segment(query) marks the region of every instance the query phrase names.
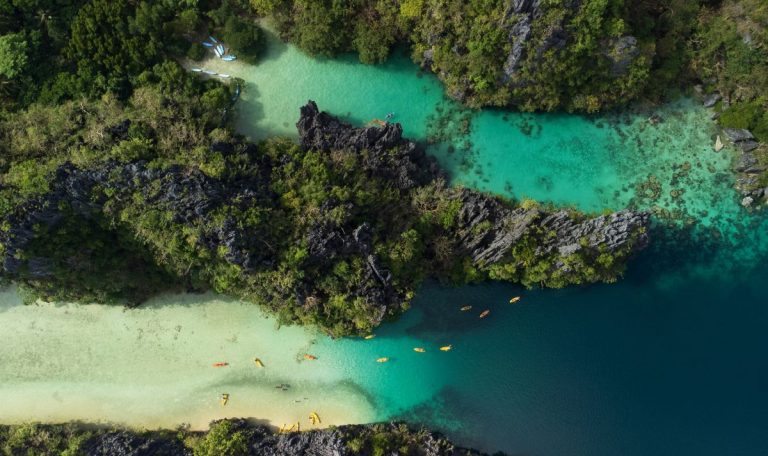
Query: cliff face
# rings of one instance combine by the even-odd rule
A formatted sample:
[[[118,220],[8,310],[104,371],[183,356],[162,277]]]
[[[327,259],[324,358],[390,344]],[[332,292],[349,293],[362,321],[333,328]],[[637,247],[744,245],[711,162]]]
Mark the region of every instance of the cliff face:
[[[216,175],[176,164],[162,168],[141,160],[126,162],[107,160],[82,168],[66,162],[52,174],[46,192],[29,197],[6,214],[0,234],[3,276],[42,290],[107,286],[115,295],[155,279],[159,288],[164,281],[199,288],[209,288],[253,300],[304,322],[317,323],[334,334],[363,333],[402,311],[422,277],[469,268],[484,277],[551,286],[614,280],[631,254],[646,245],[647,214],[628,211],[592,218],[572,211],[551,212],[537,207],[520,207],[502,198],[467,189],[447,187],[437,163],[418,144],[403,138],[399,123],[357,129],[319,110],[313,101],[302,108],[298,124],[300,147],[288,142],[267,143],[260,148],[248,143],[212,143],[208,154],[221,156],[232,170]],[[130,259],[129,264],[104,262],[104,257]]]
[[[533,257],[524,258],[528,263],[549,262],[547,274],[556,274],[579,281],[579,272],[565,260],[577,254],[588,266],[593,266],[599,254],[617,255],[624,259],[634,252],[645,247],[648,241],[646,229],[649,223],[649,213],[625,210],[613,214],[589,218],[566,210],[550,212],[537,207],[531,208],[516,207],[502,198],[466,188],[449,189],[437,184],[435,198],[459,202],[459,208],[452,226],[444,228],[453,243],[458,256],[469,256],[476,267],[487,269],[495,265],[511,264],[518,269],[523,267],[523,259],[514,257],[513,249],[526,239],[535,239]],[[388,123],[381,127],[354,128],[325,113],[320,112],[313,101],[302,108],[298,127],[303,148],[327,151],[347,148],[365,156],[364,162],[368,173],[392,180],[401,190],[425,186],[445,177],[437,167],[435,160],[427,156],[419,145],[401,138],[401,125]]]
[[[349,425],[301,432],[277,433],[262,425],[254,425],[243,419],[231,419],[212,422],[209,432],[169,432],[157,431],[141,432],[117,429],[111,430],[97,429],[77,424],[17,426],[0,426],[0,451],[6,450],[10,454],[25,454],[29,450],[36,454],[53,455],[67,449],[73,454],[88,456],[191,456],[195,455],[268,456],[366,456],[376,454],[404,454],[424,456],[482,456],[479,452],[457,447],[439,433],[411,428],[401,423],[388,423],[361,425]],[[8,435],[15,438],[5,440]]]
[[[471,106],[513,106],[525,110],[568,110],[593,111],[625,104],[640,94],[651,80],[649,76],[657,49],[655,31],[657,22],[664,23],[664,33],[675,13],[654,4],[646,5],[641,2],[569,0],[550,1],[534,0],[437,0],[421,1],[391,0],[387,1],[361,0],[343,6],[330,2],[302,2],[295,0],[285,0],[277,2],[262,2],[256,7],[259,13],[270,14],[280,34],[311,55],[331,56],[350,51],[357,51],[361,61],[367,63],[382,63],[396,44],[410,44],[413,59],[424,69],[435,73],[445,84],[447,95]],[[670,44],[664,42],[662,52],[669,52]],[[333,30],[333,39],[329,39],[327,30]],[[660,13],[665,15],[663,22],[658,20]]]
[[[615,253],[627,248],[634,250],[645,247],[648,241],[647,234],[641,228],[648,226],[649,218],[648,213],[625,210],[605,216],[577,220],[567,211],[548,212],[537,208],[511,207],[503,204],[495,197],[466,189],[459,189],[452,192],[461,203],[457,233],[459,243],[476,264],[494,264],[503,261],[512,247],[532,231],[541,230],[551,233],[536,246],[536,255],[545,256],[553,253],[564,256],[587,250]]]

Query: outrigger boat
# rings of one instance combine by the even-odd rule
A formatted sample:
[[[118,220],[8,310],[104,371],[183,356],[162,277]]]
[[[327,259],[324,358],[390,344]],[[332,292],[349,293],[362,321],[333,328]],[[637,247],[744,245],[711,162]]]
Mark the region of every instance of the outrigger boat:
[[[317,360],[317,357],[313,355],[309,354],[304,354],[304,359],[309,360]]]
[[[413,349],[415,352],[424,353],[426,350],[424,348],[420,347],[416,347]]]
[[[227,393],[225,393],[221,395],[220,401],[222,406],[226,406],[229,400],[230,395]]]
[[[481,319],[486,317],[490,314],[490,310],[484,310],[479,316]]]
[[[515,303],[521,300],[521,297],[519,296],[514,296],[516,297],[512,297],[509,301],[509,303]]]
[[[217,363],[213,363],[212,366],[213,367],[217,368],[224,367],[228,366],[230,364],[227,362],[215,362]]]
[[[389,361],[389,358],[387,357],[381,357],[376,360],[376,362],[381,363],[385,363]]]
[[[472,306],[470,305],[466,305],[468,306],[464,306],[459,310],[464,311],[468,311],[472,309]]]
[[[452,349],[452,345],[448,345],[440,347],[440,350],[446,352],[451,350]]]
[[[263,368],[264,366],[263,362],[258,358],[254,358],[254,362],[257,367]]]

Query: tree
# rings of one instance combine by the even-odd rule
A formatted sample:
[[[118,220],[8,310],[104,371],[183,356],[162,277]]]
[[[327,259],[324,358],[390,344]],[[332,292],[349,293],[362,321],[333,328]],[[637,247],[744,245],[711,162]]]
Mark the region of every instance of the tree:
[[[232,16],[227,19],[221,32],[221,36],[224,42],[247,60],[254,60],[258,55],[261,49],[262,41],[262,35],[259,28],[256,24],[247,22],[236,16]]]
[[[13,33],[0,36],[0,75],[8,79],[13,79],[20,75],[25,69],[28,62],[28,44],[22,33]]]

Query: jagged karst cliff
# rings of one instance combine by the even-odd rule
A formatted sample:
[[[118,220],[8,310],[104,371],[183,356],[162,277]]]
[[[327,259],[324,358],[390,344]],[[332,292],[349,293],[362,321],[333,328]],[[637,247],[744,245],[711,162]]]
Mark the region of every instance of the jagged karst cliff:
[[[231,419],[212,422],[209,432],[136,431],[117,429],[102,429],[80,424],[48,425],[39,424],[16,426],[0,426],[0,450],[13,454],[26,454],[28,450],[46,456],[58,455],[67,450],[69,454],[81,456],[311,456],[349,456],[381,454],[394,454],[426,456],[481,456],[480,452],[457,447],[439,433],[409,427],[401,423],[388,423],[361,425],[350,425],[300,432],[276,433],[265,426],[252,424],[242,419]]]
[[[394,0],[390,1],[362,0],[351,3],[321,1],[311,2],[288,0],[258,1],[251,2],[260,14],[269,15],[281,36],[311,55],[331,56],[355,50],[364,63],[383,62],[398,43],[409,45],[412,59],[425,70],[435,73],[445,84],[448,96],[471,106],[512,106],[524,110],[575,110],[592,112],[625,104],[640,96],[662,88],[652,87],[661,80],[672,80],[684,71],[684,65],[661,67],[660,61],[677,59],[684,43],[674,42],[688,32],[686,23],[690,9],[698,8],[697,1],[687,5],[621,1],[566,0],[558,1],[524,0]]]
[[[458,282],[491,278],[552,287],[617,279],[630,255],[646,244],[647,214],[627,211],[592,218],[571,210],[551,210],[534,205],[517,206],[513,201],[467,189],[448,187],[437,164],[418,144],[403,138],[400,124],[355,128],[319,110],[313,101],[301,109],[299,122],[300,146],[288,140],[270,140],[258,146],[238,140],[210,143],[207,153],[221,158],[224,164],[219,172],[176,164],[161,166],[145,159],[129,160],[105,159],[78,166],[66,161],[50,173],[45,190],[20,199],[9,186],[1,194],[17,203],[1,217],[2,274],[43,298],[108,300],[128,297],[137,301],[170,285],[195,289],[212,289],[263,304],[279,314],[283,321],[315,324],[335,335],[363,333],[406,309],[421,279],[431,276]],[[104,130],[123,148],[128,128],[123,121]]]

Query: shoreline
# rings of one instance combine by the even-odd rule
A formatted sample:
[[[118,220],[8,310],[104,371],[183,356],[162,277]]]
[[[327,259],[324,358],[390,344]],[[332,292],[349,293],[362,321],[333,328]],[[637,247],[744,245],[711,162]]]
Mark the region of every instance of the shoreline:
[[[7,328],[9,342],[0,347],[0,400],[5,406],[0,414],[0,423],[15,424],[31,421],[62,422],[75,420],[143,427],[149,429],[173,429],[185,424],[196,430],[206,429],[211,420],[235,417],[252,417],[275,428],[303,419],[313,410],[322,416],[322,427],[374,421],[375,415],[372,404],[330,365],[297,362],[298,353],[311,344],[316,335],[296,326],[276,329],[274,320],[266,316],[256,306],[214,295],[164,295],[137,309],[125,309],[119,306],[45,303],[24,307],[12,288],[1,293],[0,325]],[[260,356],[266,366],[262,369],[254,365],[250,353]],[[220,369],[211,368],[211,363],[225,360],[231,365]],[[229,404],[221,406],[219,396],[224,393],[230,394]],[[275,384],[292,384],[287,390],[277,389]],[[197,312],[186,312],[191,303],[199,307]]]

